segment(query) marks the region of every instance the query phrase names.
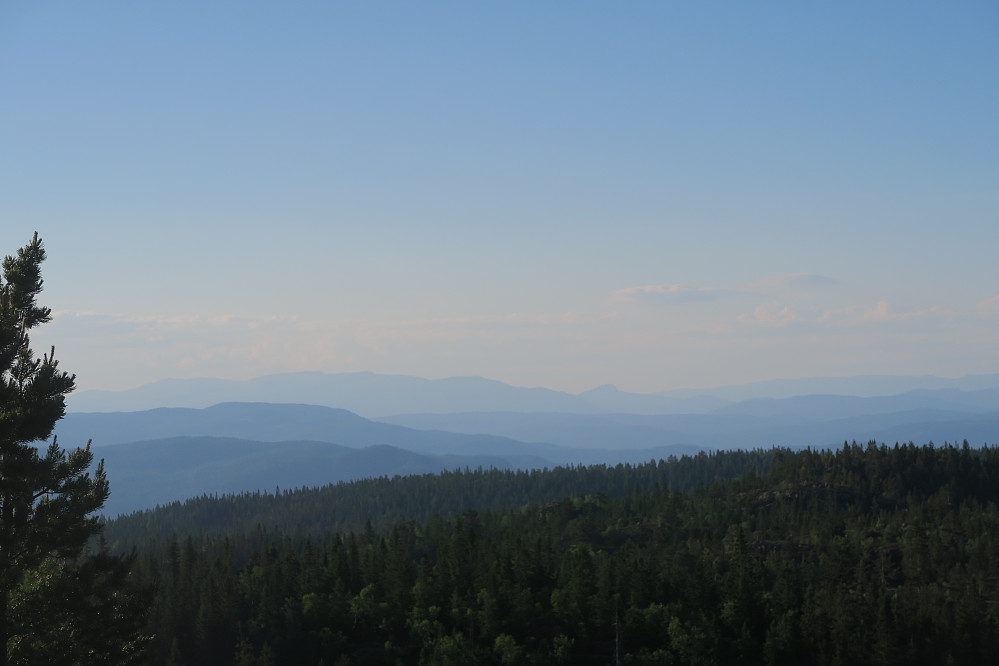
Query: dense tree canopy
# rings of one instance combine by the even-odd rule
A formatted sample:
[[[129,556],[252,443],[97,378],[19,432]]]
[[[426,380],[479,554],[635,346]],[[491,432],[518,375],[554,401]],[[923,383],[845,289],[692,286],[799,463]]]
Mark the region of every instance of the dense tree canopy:
[[[115,521],[111,534],[157,533],[135,563],[141,579],[159,584],[148,630],[157,634],[149,664],[609,664],[894,664],[987,663],[999,649],[999,488],[999,451],[993,448],[847,445],[839,450],[728,452],[634,466],[566,468],[528,474],[478,470],[404,479],[372,481],[301,492],[198,500],[188,505],[195,529],[176,539],[166,525],[180,525],[180,505]],[[376,521],[345,532],[300,527],[301,511],[280,512],[294,500],[335,522],[354,506],[399,507],[393,521],[376,509]],[[399,497],[459,497],[439,516],[409,517]],[[255,527],[202,530],[214,503],[225,516],[272,516]],[[473,487],[482,484],[508,505],[475,511]],[[334,490],[350,503],[329,502]]]

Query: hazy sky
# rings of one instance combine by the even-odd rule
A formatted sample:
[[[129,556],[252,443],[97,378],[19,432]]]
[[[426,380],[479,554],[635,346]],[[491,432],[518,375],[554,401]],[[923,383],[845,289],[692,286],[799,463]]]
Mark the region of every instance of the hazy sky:
[[[481,375],[515,384],[578,391],[611,382],[623,390],[650,391],[819,375],[999,373],[999,3],[982,2],[186,2],[4,2],[0,7],[0,254],[12,253],[39,230],[49,250],[44,298],[57,318],[34,335],[36,349],[55,342],[63,368],[77,374],[80,388],[125,388],[168,377],[214,376],[237,379],[291,370],[370,371],[431,377]]]

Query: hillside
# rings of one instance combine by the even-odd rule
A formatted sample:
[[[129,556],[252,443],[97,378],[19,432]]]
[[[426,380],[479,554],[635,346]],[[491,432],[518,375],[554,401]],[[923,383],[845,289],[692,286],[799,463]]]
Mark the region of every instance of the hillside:
[[[106,516],[115,516],[200,496],[300,488],[361,479],[425,474],[464,468],[508,469],[514,465],[499,456],[426,455],[386,445],[378,445],[356,448],[316,441],[265,442],[221,437],[194,437],[186,436],[102,447],[98,451],[112,484],[112,493],[102,510]],[[531,458],[513,458],[519,467],[543,467],[545,461]]]
[[[115,521],[106,528],[119,548],[143,544],[135,565],[138,582],[160,582],[148,629],[156,635],[149,663],[156,666],[182,658],[189,663],[445,663],[602,664],[620,658],[623,663],[858,664],[987,663],[999,647],[999,620],[992,602],[999,593],[999,502],[997,449],[914,446],[887,447],[870,444],[829,451],[721,453],[635,467],[581,468],[532,474],[502,472],[449,474],[334,487],[360,520],[368,506],[377,520],[349,533],[322,533],[322,520],[332,529],[339,510],[324,511],[331,490],[199,500]],[[439,517],[412,516],[413,498],[451,498]],[[498,491],[509,508],[483,502],[491,493],[474,494],[479,486]],[[294,505],[313,505],[311,528],[304,529]],[[203,527],[212,516],[233,516],[232,529]],[[187,535],[172,532],[192,519]],[[133,540],[144,533],[154,541]]]
[[[405,519],[426,520],[434,516],[453,516],[470,509],[482,511],[503,511],[578,495],[604,495],[620,499],[634,492],[650,492],[659,485],[683,493],[718,481],[735,479],[749,472],[765,472],[774,461],[775,452],[707,452],[653,463],[630,465],[571,466],[531,471],[495,468],[457,467],[452,471],[395,477],[382,476],[303,488],[284,486],[278,494],[272,485],[259,491],[201,495],[121,516],[107,522],[104,534],[115,547],[168,537],[239,535],[257,528],[319,537],[334,532],[362,531],[367,526],[385,533],[397,522]]]

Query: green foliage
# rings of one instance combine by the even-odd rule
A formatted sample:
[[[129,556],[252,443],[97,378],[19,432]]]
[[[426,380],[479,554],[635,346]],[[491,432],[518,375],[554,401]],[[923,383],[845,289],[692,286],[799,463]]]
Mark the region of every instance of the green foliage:
[[[101,552],[71,564],[51,557],[37,569],[27,573],[23,582],[10,596],[10,616],[12,628],[11,662],[23,664],[141,664],[145,639],[137,630],[137,618],[143,618],[150,593],[138,593],[132,589],[129,577],[131,558],[114,556]],[[122,627],[134,628],[131,634],[122,631]]]
[[[492,511],[520,509],[546,512],[555,509],[575,512],[579,507],[559,504],[564,498],[584,496],[619,498],[660,488],[686,492],[717,481],[734,479],[747,473],[764,473],[779,454],[774,451],[720,451],[641,465],[591,466],[571,466],[529,471],[466,469],[433,474],[373,479],[269,494],[260,492],[231,495],[206,495],[108,521],[103,532],[112,548],[142,546],[150,541],[201,535],[241,537],[258,529],[273,530],[295,537],[321,537],[332,532],[361,532],[368,523],[377,532],[388,533],[399,520],[425,521],[435,516],[451,517],[469,509]]]
[[[65,415],[65,395],[74,389],[75,377],[58,370],[54,347],[39,360],[32,352],[28,332],[50,319],[50,310],[35,303],[42,286],[40,266],[46,254],[36,234],[31,243],[3,260],[3,276],[0,280],[0,664],[79,663],[134,663],[143,642],[138,632],[144,618],[136,595],[126,586],[129,559],[104,552],[83,556],[85,545],[101,528],[95,513],[108,497],[108,484],[100,463],[92,476],[87,472],[94,458],[89,447],[66,452],[53,440],[43,456],[33,443],[49,438],[57,421]]]
[[[543,488],[545,473],[567,486],[616,489],[612,494],[586,493],[495,511],[455,510],[450,517],[400,520],[384,531],[369,524],[355,532],[292,536],[296,523],[237,534],[152,542],[138,560],[139,577],[162,582],[149,627],[159,635],[148,663],[265,663],[439,664],[443,663],[624,664],[890,664],[987,663],[999,647],[999,580],[995,575],[999,559],[999,458],[998,450],[905,445],[893,447],[851,444],[838,451],[763,451],[697,457],[628,468],[578,468],[507,478],[509,498],[525,492],[524,485]],[[394,487],[409,497],[416,482],[399,479],[385,484],[358,484],[389,504]],[[421,479],[426,497],[462,487],[454,475]],[[203,609],[216,604],[210,633],[199,629]],[[680,482],[682,475],[735,479],[709,484]],[[142,516],[155,527],[156,512]]]

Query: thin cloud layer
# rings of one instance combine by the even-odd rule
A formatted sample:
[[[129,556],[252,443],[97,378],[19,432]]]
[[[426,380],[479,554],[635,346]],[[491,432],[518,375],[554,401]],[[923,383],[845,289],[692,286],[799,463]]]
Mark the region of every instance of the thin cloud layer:
[[[690,287],[678,284],[672,285],[649,285],[626,288],[614,292],[612,300],[629,302],[638,300],[672,302],[708,301],[740,293],[736,290],[712,287]]]
[[[987,317],[994,317],[999,316],[999,295],[983,300],[976,304],[975,308],[975,312],[979,315]]]
[[[741,324],[751,324],[769,327],[782,327],[792,322],[797,318],[793,307],[789,305],[783,305],[779,303],[765,303],[758,306],[752,314],[739,315],[736,320]]]
[[[747,289],[765,291],[776,289],[801,289],[815,287],[821,287],[838,284],[838,280],[824,276],[803,272],[766,277],[747,285]]]
[[[203,376],[245,378],[273,372],[318,369],[328,371],[369,370],[427,375],[490,374],[478,359],[483,356],[492,363],[512,365],[529,358],[534,364],[546,358],[557,359],[588,347],[588,337],[615,321],[616,313],[559,312],[553,313],[513,313],[486,316],[394,317],[319,320],[296,317],[196,316],[126,316],[106,313],[58,312],[45,333],[58,344],[67,368],[98,384],[110,366],[127,375],[117,388],[125,388],[153,378]],[[435,364],[445,369],[433,372]]]
[[[613,294],[612,300],[620,302],[633,302],[638,301],[672,303],[712,301],[728,297],[746,295],[766,295],[773,292],[791,290],[801,290],[838,284],[837,280],[823,276],[809,273],[792,273],[765,277],[742,285],[723,287],[693,287],[680,284],[664,285],[644,285],[617,290]]]
[[[740,298],[720,298],[726,290],[652,286],[622,290],[622,298],[705,298],[706,306],[682,310],[666,307],[628,307],[623,303],[605,303],[589,311],[578,310],[463,314],[459,312],[379,312],[352,317],[245,316],[236,314],[141,316],[94,312],[56,312],[54,321],[32,340],[37,349],[55,343],[64,368],[81,376],[81,387],[126,388],[162,378],[211,377],[242,379],[276,372],[315,370],[330,372],[368,371],[429,377],[479,375],[517,384],[583,390],[610,380],[632,390],[662,390],[666,388],[727,383],[734,363],[753,361],[745,376],[784,376],[807,367],[809,374],[881,372],[887,374],[911,372],[912,364],[932,353],[944,359],[973,354],[984,363],[999,362],[993,335],[983,318],[999,316],[999,296],[955,312],[934,306],[897,312],[886,298],[866,305],[825,306],[812,294],[779,294],[747,304],[748,292],[735,292]],[[557,371],[567,382],[554,385],[546,376]],[[844,295],[838,290],[826,296],[842,302]],[[628,383],[628,377],[641,377],[643,383]],[[774,282],[795,283],[797,277]],[[943,359],[936,367],[948,369]]]
[[[873,306],[858,307],[854,306],[832,310],[825,311],[815,320],[819,323],[831,326],[851,327],[894,322],[899,322],[936,317],[950,317],[953,313],[935,306],[915,311],[905,312],[894,312],[887,301],[881,300]]]

